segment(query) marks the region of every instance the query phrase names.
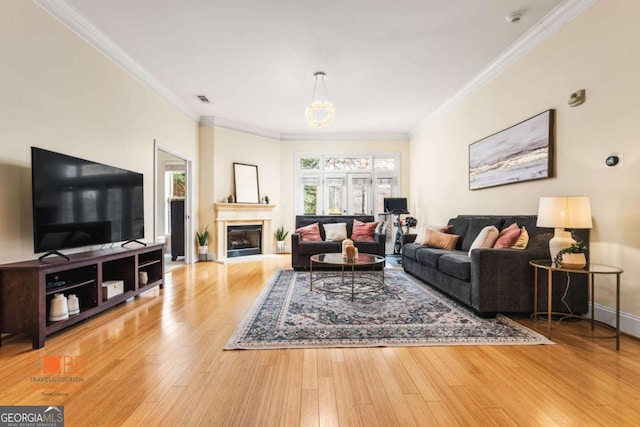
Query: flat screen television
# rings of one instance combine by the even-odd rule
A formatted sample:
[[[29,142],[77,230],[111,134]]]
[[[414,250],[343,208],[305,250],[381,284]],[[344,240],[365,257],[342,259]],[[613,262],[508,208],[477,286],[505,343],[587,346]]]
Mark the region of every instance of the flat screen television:
[[[407,209],[407,198],[384,198],[383,203],[384,213],[401,214],[408,214],[409,212]]]
[[[143,174],[38,148],[32,146],[32,188],[34,252],[52,252],[62,249],[140,239],[144,237]]]

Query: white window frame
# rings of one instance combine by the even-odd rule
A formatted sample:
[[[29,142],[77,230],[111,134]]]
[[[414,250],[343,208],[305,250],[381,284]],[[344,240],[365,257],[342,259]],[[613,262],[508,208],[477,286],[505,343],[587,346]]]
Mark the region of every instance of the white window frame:
[[[344,174],[346,186],[348,174],[369,174],[371,178],[370,210],[373,211],[376,207],[377,194],[375,192],[378,177],[385,178],[393,178],[392,196],[398,196],[401,186],[401,157],[400,152],[329,152],[325,153],[317,152],[296,152],[295,157],[295,211],[298,216],[304,214],[303,188],[302,187],[304,178],[317,177],[320,184],[318,189],[317,200],[318,204],[317,211],[317,215],[328,215],[325,197],[325,187],[327,184],[326,177]],[[325,158],[340,157],[344,158],[355,157],[368,157],[370,160],[368,170],[344,170],[340,171],[330,170],[325,170]],[[393,158],[395,170],[374,170],[374,160],[377,158]],[[300,168],[300,160],[304,158],[315,158],[320,159],[320,166],[318,170],[309,170]],[[348,197],[345,206],[350,206],[350,201]],[[379,212],[372,213],[375,217]],[[346,193],[351,193],[351,191],[346,191]]]
[[[347,175],[347,212],[350,216],[355,214],[354,207],[354,180],[362,179],[366,179],[366,189],[367,201],[365,209],[365,212],[359,213],[365,215],[374,215],[374,206],[373,199],[376,197],[373,193],[372,174],[367,172],[349,172]]]

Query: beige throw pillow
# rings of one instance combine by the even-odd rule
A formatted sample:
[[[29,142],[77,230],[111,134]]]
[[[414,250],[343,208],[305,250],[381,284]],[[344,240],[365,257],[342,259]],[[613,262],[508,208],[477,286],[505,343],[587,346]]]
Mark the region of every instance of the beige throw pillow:
[[[427,228],[425,231],[425,239],[421,242],[416,242],[429,247],[431,247],[450,250],[454,250],[458,240],[461,237],[458,235],[448,234]]]
[[[469,257],[472,250],[478,248],[492,248],[497,239],[499,235],[498,229],[494,226],[485,226],[481,231],[471,245],[469,251]]]
[[[334,224],[323,224],[325,232],[325,241],[330,241],[341,242],[347,238],[347,234],[346,223],[336,223]]]
[[[519,237],[515,244],[510,248],[514,249],[518,249],[522,250],[526,249],[527,246],[529,241],[529,236],[527,231],[525,227],[523,226]]]
[[[441,232],[447,232],[450,228],[447,226],[442,226],[426,224],[421,223],[418,227],[417,233],[416,235],[415,242],[421,244],[426,238],[426,231],[429,230]]]

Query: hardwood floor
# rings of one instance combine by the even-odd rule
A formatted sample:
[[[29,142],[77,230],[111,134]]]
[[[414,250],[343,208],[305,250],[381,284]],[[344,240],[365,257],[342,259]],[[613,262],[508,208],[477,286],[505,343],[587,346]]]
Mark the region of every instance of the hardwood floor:
[[[317,426],[453,426],[458,425],[587,426],[640,425],[640,341],[623,336],[620,353],[615,351],[614,340],[585,337],[589,330],[586,322],[564,323],[554,329],[555,346],[482,346],[226,351],[222,348],[275,269],[290,267],[289,255],[259,261],[232,264],[198,263],[168,272],[165,289],[147,294],[47,339],[44,349],[32,350],[29,336],[5,336],[0,351],[0,405],[64,405],[66,426],[199,426]],[[42,372],[57,372],[81,382],[57,383],[31,382],[46,375]],[[519,318],[520,322],[543,333],[545,324]]]

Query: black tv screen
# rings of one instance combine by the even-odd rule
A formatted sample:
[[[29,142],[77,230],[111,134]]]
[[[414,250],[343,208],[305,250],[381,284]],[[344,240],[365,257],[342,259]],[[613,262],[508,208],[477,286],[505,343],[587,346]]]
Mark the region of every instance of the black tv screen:
[[[38,148],[32,146],[32,182],[34,238],[34,249],[36,253],[62,249],[140,239],[144,237],[144,221],[143,174]]]
[[[408,214],[409,212],[407,209],[407,198],[384,198],[383,205],[385,213],[402,214]]]

